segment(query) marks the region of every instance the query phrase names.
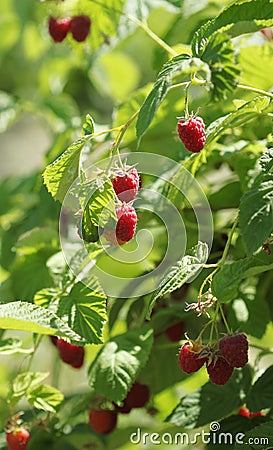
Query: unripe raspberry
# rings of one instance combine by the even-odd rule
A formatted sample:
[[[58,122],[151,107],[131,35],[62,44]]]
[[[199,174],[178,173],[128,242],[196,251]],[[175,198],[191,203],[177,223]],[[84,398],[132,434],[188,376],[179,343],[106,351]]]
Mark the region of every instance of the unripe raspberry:
[[[50,35],[54,41],[54,42],[59,43],[63,41],[67,35],[68,31],[70,30],[71,24],[71,19],[67,18],[56,19],[53,17],[49,17],[48,27]]]
[[[197,344],[193,342],[189,341],[188,340],[181,348],[179,354],[179,363],[181,368],[184,372],[189,374],[198,371],[203,365],[206,362],[207,358],[202,356],[201,351],[201,347]]]
[[[177,126],[177,130],[180,138],[184,145],[186,149],[192,152],[197,153],[201,151],[205,145],[206,141],[205,126],[202,118],[198,116],[194,116],[187,119],[183,118],[179,119]]]
[[[125,170],[120,170],[122,169],[117,170],[112,180],[112,184],[115,192],[120,201],[125,202],[129,202],[133,200],[137,194],[139,187],[139,176],[137,171],[135,167],[125,167]]]
[[[219,348],[222,354],[230,366],[238,368],[244,367],[248,361],[248,343],[246,335],[242,334],[235,334],[233,335],[228,335],[223,338],[219,342]]]

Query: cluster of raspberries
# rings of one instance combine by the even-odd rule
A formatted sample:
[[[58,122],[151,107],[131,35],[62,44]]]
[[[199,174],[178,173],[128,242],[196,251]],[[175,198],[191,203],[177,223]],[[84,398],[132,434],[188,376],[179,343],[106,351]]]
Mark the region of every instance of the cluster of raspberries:
[[[66,37],[69,31],[77,42],[82,42],[86,39],[89,34],[91,25],[91,21],[89,17],[85,15],[76,15],[72,19],[68,18],[61,18],[57,19],[53,17],[49,17],[48,26],[49,33],[52,38],[54,42],[59,43],[63,41]]]
[[[108,242],[115,246],[122,245],[131,240],[135,236],[137,221],[137,215],[134,207],[130,204],[135,198],[139,189],[139,176],[135,167],[126,166],[122,169],[118,168],[113,175],[111,180],[112,182],[113,188],[118,199],[123,204],[115,206],[115,212],[117,217],[117,221],[115,230],[110,229],[110,230],[104,229],[103,235]]]
[[[179,363],[181,368],[184,372],[189,374],[197,371],[206,363],[207,372],[212,383],[219,385],[224,385],[232,375],[234,368],[242,368],[248,363],[248,343],[246,335],[237,333],[238,334],[228,335],[224,337],[219,341],[217,349],[211,349],[208,347],[202,345],[198,342],[188,341],[181,348],[179,354]]]

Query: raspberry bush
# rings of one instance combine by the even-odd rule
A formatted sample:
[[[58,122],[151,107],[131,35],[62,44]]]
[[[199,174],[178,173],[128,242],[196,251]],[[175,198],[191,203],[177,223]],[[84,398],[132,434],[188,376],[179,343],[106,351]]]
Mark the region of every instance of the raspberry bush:
[[[0,1],[0,68],[0,147],[2,152],[0,226],[0,354],[1,360],[0,449],[130,449],[130,435],[140,427],[151,433],[187,433],[192,438],[197,428],[217,436],[209,424],[218,421],[221,431],[244,433],[245,444],[262,435],[267,441],[254,443],[257,449],[273,448],[272,381],[273,312],[271,295],[273,260],[273,245],[272,44],[273,10],[271,0],[209,1],[42,0]],[[199,441],[198,448],[219,448],[212,443]],[[153,443],[147,438],[147,449],[153,449]],[[237,450],[235,441],[226,448]]]

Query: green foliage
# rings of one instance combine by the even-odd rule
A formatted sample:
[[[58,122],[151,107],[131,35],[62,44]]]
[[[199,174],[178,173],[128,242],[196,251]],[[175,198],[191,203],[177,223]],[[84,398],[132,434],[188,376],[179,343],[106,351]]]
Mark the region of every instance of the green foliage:
[[[243,0],[227,2],[220,0],[190,1],[116,0],[16,1],[0,2],[0,82],[0,146],[5,152],[0,174],[16,173],[0,181],[0,352],[3,363],[0,367],[0,424],[2,431],[12,415],[24,408],[23,423],[29,426],[31,433],[29,448],[79,450],[83,448],[127,449],[130,434],[140,427],[148,431],[172,432],[205,427],[212,421],[220,422],[222,432],[245,433],[245,439],[267,436],[272,441],[272,368],[270,359],[272,335],[273,204],[272,97],[272,41],[258,30],[273,25],[272,0]],[[189,337],[194,340],[201,334],[203,344],[218,349],[218,340],[229,329],[246,333],[249,341],[249,365],[237,370],[223,387],[209,383],[205,367],[191,376],[182,372],[178,363],[179,345]],[[136,238],[120,248],[101,244],[100,233],[116,223],[115,207],[120,204],[108,176],[115,167],[126,163],[136,166],[141,175],[141,189],[134,202],[138,217]],[[90,407],[114,408],[114,403],[122,405],[130,388],[137,381],[148,386],[151,396],[146,408],[118,419],[118,429],[107,436],[91,432],[87,418]],[[84,44],[76,42],[70,32],[62,43],[55,43],[48,34],[48,17],[70,17],[84,13],[92,20],[91,31]],[[206,125],[206,145],[199,154],[190,154],[184,147],[176,132],[177,118],[188,114],[200,114]],[[85,365],[79,370],[62,363],[59,350],[50,343],[49,336],[63,338],[73,345],[85,347]],[[182,243],[177,223],[171,223],[177,233],[170,233],[161,215],[167,202],[174,207],[186,236]],[[251,411],[263,410],[264,416],[247,419],[237,414],[244,402]],[[165,272],[154,289],[154,272],[162,263]],[[168,244],[175,251],[185,250],[185,256],[169,259]],[[145,167],[144,151],[151,154],[150,168]],[[210,228],[213,235],[213,244],[202,234]],[[0,448],[6,448],[5,432],[0,435]],[[254,443],[252,448],[263,449],[262,443]],[[157,155],[168,157],[163,165]],[[172,340],[170,329],[179,332]],[[160,176],[151,175],[157,168]]]
[[[115,337],[108,341],[105,345],[89,368],[89,383],[92,389],[99,394],[104,395],[107,399],[118,402],[124,399],[142,367],[146,364],[150,353],[153,341],[152,330],[145,328],[137,329]]]

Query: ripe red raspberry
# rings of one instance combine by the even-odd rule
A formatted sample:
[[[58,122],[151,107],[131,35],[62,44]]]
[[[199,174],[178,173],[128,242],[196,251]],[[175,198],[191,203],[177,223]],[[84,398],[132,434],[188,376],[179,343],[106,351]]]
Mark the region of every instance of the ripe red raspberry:
[[[55,336],[49,336],[51,341],[53,345],[57,347],[58,338]]]
[[[185,331],[185,325],[183,321],[179,321],[181,322],[175,324],[171,326],[166,329],[165,333],[167,336],[168,340],[172,342],[176,342],[182,339],[183,336]]]
[[[249,409],[245,406],[242,406],[240,409],[239,407],[238,414],[245,417],[250,418],[251,413],[250,413]]]
[[[184,372],[189,374],[198,371],[203,365],[206,362],[207,358],[202,356],[201,355],[201,348],[199,344],[194,342],[188,341],[180,348],[179,357],[179,363],[181,368]]]
[[[105,410],[91,409],[89,412],[89,423],[92,429],[98,433],[107,434],[114,430],[116,426],[117,420],[117,412],[115,411],[109,410]]]
[[[232,335],[228,335],[223,338],[219,341],[219,348],[222,354],[230,366],[239,368],[243,367],[247,364],[248,360],[248,344],[247,337],[243,334],[236,334]]]
[[[56,19],[53,17],[49,17],[48,27],[50,35],[54,41],[54,42],[58,43],[63,41],[67,35],[67,34],[70,29],[72,21],[68,18]]]
[[[126,405],[130,407],[131,408],[140,408],[144,407],[147,402],[149,401],[150,395],[150,391],[148,386],[135,382],[132,386],[126,397],[125,401]]]
[[[116,213],[118,221],[117,220],[116,230],[104,230],[103,235],[107,241],[116,246],[118,245],[122,245],[129,241],[133,238],[135,234],[137,221],[137,217],[135,209],[130,205],[125,204],[119,207],[116,207]]]
[[[193,116],[188,119],[182,118],[178,121],[177,128],[178,134],[186,149],[192,152],[197,153],[201,151],[205,145],[206,141],[205,126],[202,118],[198,116]]]
[[[6,439],[8,447],[8,450],[25,450],[27,447],[29,441],[30,435],[29,431],[24,428],[18,428],[18,429],[11,431],[7,431],[6,434]]]
[[[129,202],[133,200],[137,194],[139,187],[139,176],[137,171],[135,167],[130,168],[130,167],[126,168],[126,166],[124,171],[120,169],[116,172],[112,180],[112,184],[115,192],[118,198],[123,202]]]
[[[91,21],[89,17],[85,15],[77,15],[79,16],[74,16],[71,21],[71,32],[74,39],[78,42],[84,42],[87,37],[90,31]]]
[[[70,365],[74,368],[81,368],[83,364],[84,360],[84,347],[75,345],[73,345],[62,339],[58,339],[57,343],[57,347],[62,361]]]
[[[220,355],[216,355],[212,360],[211,362],[207,361],[207,371],[211,382],[218,385],[223,385],[227,383],[233,372],[234,368],[230,366],[226,360],[221,356]]]

